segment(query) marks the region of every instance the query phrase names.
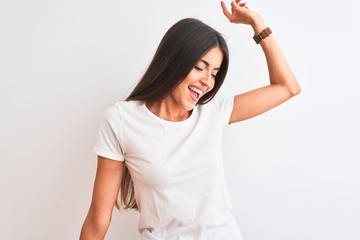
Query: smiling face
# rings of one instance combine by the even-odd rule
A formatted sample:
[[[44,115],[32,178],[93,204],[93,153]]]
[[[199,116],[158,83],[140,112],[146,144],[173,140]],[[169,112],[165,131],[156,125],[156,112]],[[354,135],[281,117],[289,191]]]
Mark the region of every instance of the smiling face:
[[[150,111],[159,117],[171,121],[180,121],[184,120],[190,116],[190,112],[198,102],[200,98],[213,89],[215,84],[216,76],[220,69],[223,59],[223,52],[218,46],[211,49],[199,59],[187,75],[168,96],[158,101],[152,102],[146,102],[146,105]]]
[[[200,59],[186,77],[174,90],[168,97],[163,100],[167,101],[172,105],[172,109],[178,109],[175,111],[191,111],[201,97],[213,89],[215,83],[215,79],[216,75],[220,69],[221,64],[223,59],[223,53],[219,47],[215,47],[210,50],[202,57]]]

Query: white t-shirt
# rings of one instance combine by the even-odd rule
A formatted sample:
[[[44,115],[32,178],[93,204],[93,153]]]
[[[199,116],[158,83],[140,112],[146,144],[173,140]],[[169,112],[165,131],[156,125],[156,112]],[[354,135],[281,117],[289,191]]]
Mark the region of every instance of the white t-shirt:
[[[158,117],[149,110],[143,102],[135,101],[121,101],[116,103],[106,111],[101,122],[98,136],[94,151],[98,155],[115,160],[124,161],[133,179],[137,204],[140,210],[139,231],[142,240],[242,240],[241,234],[235,219],[227,191],[223,171],[222,144],[222,137],[223,127],[228,125],[233,105],[233,97],[214,99],[204,105],[196,105],[188,119],[178,122],[167,121]]]

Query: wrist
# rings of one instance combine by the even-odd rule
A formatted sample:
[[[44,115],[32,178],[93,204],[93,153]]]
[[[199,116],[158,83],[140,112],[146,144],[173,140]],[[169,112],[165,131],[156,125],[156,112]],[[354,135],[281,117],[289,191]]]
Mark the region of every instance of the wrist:
[[[272,34],[272,32],[270,28],[268,27],[267,27],[258,34],[257,35],[255,34],[253,38],[256,43],[257,44],[258,44],[263,40]]]
[[[255,16],[252,20],[251,25],[253,29],[255,35],[257,35],[267,27],[263,19],[262,18],[259,14],[255,14]]]

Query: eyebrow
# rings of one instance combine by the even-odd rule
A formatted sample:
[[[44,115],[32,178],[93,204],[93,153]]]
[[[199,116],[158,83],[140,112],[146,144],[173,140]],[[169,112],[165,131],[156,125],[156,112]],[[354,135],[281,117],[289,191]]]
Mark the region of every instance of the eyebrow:
[[[210,66],[210,65],[206,60],[202,59],[199,60],[204,63],[206,66]],[[220,70],[220,67],[216,68],[212,69],[214,70]]]

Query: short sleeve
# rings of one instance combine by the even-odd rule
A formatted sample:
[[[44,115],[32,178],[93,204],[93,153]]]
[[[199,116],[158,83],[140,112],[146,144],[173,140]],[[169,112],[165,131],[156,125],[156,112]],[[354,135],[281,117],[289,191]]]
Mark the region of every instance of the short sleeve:
[[[215,110],[218,112],[220,118],[223,125],[223,126],[227,126],[230,125],[230,118],[232,113],[234,102],[234,96],[227,96],[225,97],[216,97],[212,100],[214,105]]]
[[[111,106],[103,115],[99,127],[94,148],[93,150],[95,154],[104,157],[114,160],[120,161],[124,161],[123,148],[121,142],[121,132],[122,124],[120,115],[119,111],[115,108]]]

